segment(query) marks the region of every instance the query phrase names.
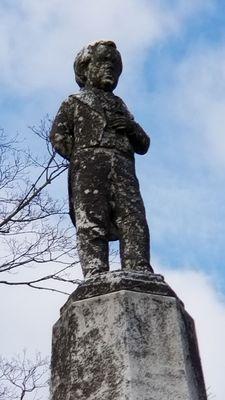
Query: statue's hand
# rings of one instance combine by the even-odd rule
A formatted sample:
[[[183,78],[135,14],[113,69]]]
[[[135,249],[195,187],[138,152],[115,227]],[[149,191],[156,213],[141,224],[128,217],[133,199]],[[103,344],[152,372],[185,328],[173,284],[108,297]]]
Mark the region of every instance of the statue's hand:
[[[134,128],[134,121],[130,119],[123,115],[115,115],[112,117],[108,120],[108,126],[113,129],[114,129],[120,133],[120,131],[125,131],[128,133],[130,133]]]

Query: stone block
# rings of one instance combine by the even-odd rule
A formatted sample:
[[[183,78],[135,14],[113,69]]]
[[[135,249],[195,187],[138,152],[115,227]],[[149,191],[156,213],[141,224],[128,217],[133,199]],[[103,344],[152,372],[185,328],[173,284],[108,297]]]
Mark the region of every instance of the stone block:
[[[83,288],[78,288],[71,296],[61,311],[61,317],[54,327],[53,332],[52,365],[52,400],[207,400],[193,320],[184,309],[183,305],[165,282],[161,276],[118,272],[111,275],[106,273],[100,278],[94,278],[83,284]],[[147,291],[150,286],[152,291]]]

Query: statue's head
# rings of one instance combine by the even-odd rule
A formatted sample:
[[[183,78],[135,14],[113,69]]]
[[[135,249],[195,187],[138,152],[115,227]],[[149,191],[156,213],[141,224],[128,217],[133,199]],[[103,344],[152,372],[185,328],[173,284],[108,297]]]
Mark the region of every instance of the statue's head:
[[[82,49],[78,54],[75,59],[74,66],[75,77],[76,81],[80,87],[93,87],[101,89],[112,92],[117,85],[120,75],[122,71],[122,61],[121,56],[119,52],[116,47],[115,43],[111,41],[102,41],[97,42]]]

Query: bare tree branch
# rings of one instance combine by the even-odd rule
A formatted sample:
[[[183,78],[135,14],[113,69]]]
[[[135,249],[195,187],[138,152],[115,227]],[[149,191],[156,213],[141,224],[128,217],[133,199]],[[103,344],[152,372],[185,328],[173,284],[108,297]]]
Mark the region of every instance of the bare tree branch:
[[[43,282],[57,282],[75,284],[79,283],[72,277],[73,268],[78,262],[76,251],[75,234],[68,215],[67,202],[50,194],[49,188],[52,183],[60,181],[68,166],[67,162],[57,156],[53,150],[49,141],[49,130],[51,122],[49,118],[45,118],[38,128],[31,127],[32,134],[40,140],[43,157],[36,156],[22,146],[17,137],[10,140],[6,138],[4,131],[0,129],[0,187],[1,191],[0,200],[0,244],[1,248],[0,265],[0,271],[4,276],[0,283],[6,285],[25,285],[29,287],[66,293],[65,291],[54,287],[43,286]],[[25,271],[38,265],[52,268],[52,272],[39,274],[38,278],[25,280],[15,279],[15,273]],[[4,274],[13,274],[13,280]]]
[[[39,352],[33,360],[28,359],[26,355],[26,351],[24,351],[22,355],[18,355],[10,360],[0,357],[0,400],[12,400],[17,399],[22,400],[26,398],[31,400],[30,394],[33,393],[33,400],[37,394],[41,393],[41,389],[48,388],[49,382],[49,362],[47,358],[42,358]],[[43,397],[39,397],[40,400]]]

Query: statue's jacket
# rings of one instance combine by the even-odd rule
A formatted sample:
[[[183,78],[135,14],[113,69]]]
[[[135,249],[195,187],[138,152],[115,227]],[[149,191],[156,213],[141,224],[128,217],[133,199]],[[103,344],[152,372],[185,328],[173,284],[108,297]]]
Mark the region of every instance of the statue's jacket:
[[[149,138],[139,124],[135,123],[135,130],[128,135],[124,132],[119,133],[107,126],[107,117],[115,115],[123,115],[130,119],[134,120],[133,116],[128,110],[126,106],[121,99],[113,94],[96,89],[89,90],[83,89],[79,93],[69,96],[67,100],[63,102],[54,120],[50,135],[51,141],[56,151],[65,158],[72,161],[78,152],[83,149],[97,147],[104,147],[113,149],[118,151],[122,154],[132,157],[135,153],[144,154],[147,152],[150,142]]]
[[[130,159],[134,161],[134,153],[145,154],[149,147],[150,139],[138,123],[135,122],[133,117],[122,100],[113,94],[97,89],[82,89],[79,93],[70,95],[67,100],[63,102],[54,120],[50,134],[50,140],[55,150],[63,157],[70,161],[68,178],[69,182],[70,216],[75,226],[75,220],[72,187],[71,182],[72,181],[76,163],[79,164],[79,160],[86,151],[94,151],[98,148],[110,150]],[[130,133],[123,131],[119,132],[109,127],[108,120],[115,115],[124,116],[133,121],[135,129]]]

